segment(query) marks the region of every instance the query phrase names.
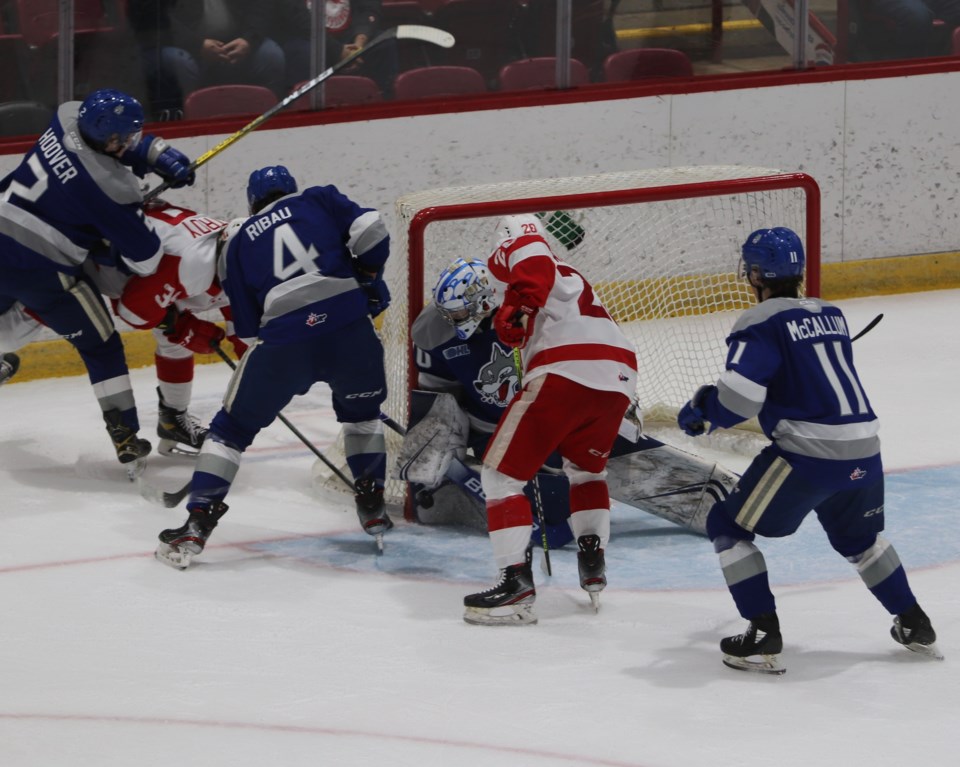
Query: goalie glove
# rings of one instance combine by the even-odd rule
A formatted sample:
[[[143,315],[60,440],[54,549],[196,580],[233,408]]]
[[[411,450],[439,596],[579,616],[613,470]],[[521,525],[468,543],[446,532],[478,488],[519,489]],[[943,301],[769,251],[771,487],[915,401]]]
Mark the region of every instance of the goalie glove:
[[[535,320],[538,308],[513,289],[508,287],[503,301],[494,318],[494,325],[499,341],[510,347],[522,347],[533,332]]]
[[[702,408],[705,399],[712,391],[716,391],[716,386],[707,385],[700,387],[691,399],[681,409],[678,415],[678,425],[687,435],[696,437],[702,435],[706,430],[704,412]]]
[[[190,312],[178,313],[176,309],[171,307],[167,317],[159,326],[169,341],[184,347],[196,353],[209,354],[214,353],[214,348],[225,336],[224,330],[214,323],[198,318]]]

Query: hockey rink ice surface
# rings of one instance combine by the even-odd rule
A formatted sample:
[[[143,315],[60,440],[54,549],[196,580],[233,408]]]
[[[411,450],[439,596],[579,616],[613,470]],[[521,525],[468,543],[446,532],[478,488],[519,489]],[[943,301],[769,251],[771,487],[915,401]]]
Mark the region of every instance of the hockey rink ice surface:
[[[872,767],[956,764],[960,705],[960,518],[960,342],[960,290],[841,301],[854,332],[881,311],[885,320],[854,345],[859,371],[881,421],[887,481],[887,530],[938,633],[943,663],[912,654],[889,638],[890,617],[865,589],[852,567],[833,552],[812,515],[794,538],[761,542],[778,600],[787,673],[778,678],[729,670],[720,663],[719,638],[743,630],[709,542],[642,512],[614,509],[608,580],[597,615],[578,586],[574,551],[553,552],[550,580],[536,562],[538,626],[478,628],[462,622],[462,597],[496,580],[488,539],[480,533],[399,522],[377,558],[372,539],[360,532],[351,497],[317,489],[311,478],[315,457],[278,421],[248,451],[228,501],[231,509],[192,568],[180,573],[152,559],[158,531],[183,523],[184,508],[165,510],[142,499],[114,457],[86,378],[13,383],[0,389],[0,760],[2,767],[298,767],[307,765],[457,767],[596,765],[623,767]],[[329,449],[337,432],[326,388],[317,387],[284,412],[321,450]],[[671,439],[741,471],[756,444],[716,435],[698,443],[674,431]],[[193,409],[206,420],[217,410],[230,370],[221,364],[198,366]],[[144,478],[171,490],[189,478],[190,461],[153,455]],[[155,441],[156,401],[152,368],[132,373],[146,436]]]

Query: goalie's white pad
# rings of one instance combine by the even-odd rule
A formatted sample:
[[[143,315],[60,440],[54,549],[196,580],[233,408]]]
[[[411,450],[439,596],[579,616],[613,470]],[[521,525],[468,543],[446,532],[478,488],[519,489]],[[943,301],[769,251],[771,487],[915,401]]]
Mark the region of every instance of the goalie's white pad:
[[[700,534],[706,535],[706,517],[715,502],[727,497],[739,478],[719,465],[673,447],[645,438],[658,446],[610,458],[607,465],[607,481],[611,498],[643,510]]]
[[[433,403],[426,415],[407,431],[396,464],[394,477],[421,485],[429,489],[437,487],[443,480],[454,457],[464,459],[469,429],[469,423],[466,415],[461,409],[452,394],[440,393],[435,395]]]

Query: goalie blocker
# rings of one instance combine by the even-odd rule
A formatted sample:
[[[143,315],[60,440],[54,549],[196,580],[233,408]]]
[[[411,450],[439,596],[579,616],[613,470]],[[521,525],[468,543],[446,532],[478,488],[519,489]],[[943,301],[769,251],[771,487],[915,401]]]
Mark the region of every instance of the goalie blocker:
[[[395,477],[410,482],[417,520],[422,523],[464,526],[487,531],[485,502],[478,472],[479,460],[466,456],[470,425],[452,394],[414,390],[411,396],[410,425],[396,464]],[[642,511],[647,512],[701,535],[706,535],[706,517],[713,503],[726,497],[736,483],[738,476],[718,465],[644,435],[636,421],[624,418],[607,467],[607,481],[611,498]],[[569,515],[568,482],[557,462],[556,467],[547,465],[537,474],[550,548],[559,548],[573,539],[566,520]]]

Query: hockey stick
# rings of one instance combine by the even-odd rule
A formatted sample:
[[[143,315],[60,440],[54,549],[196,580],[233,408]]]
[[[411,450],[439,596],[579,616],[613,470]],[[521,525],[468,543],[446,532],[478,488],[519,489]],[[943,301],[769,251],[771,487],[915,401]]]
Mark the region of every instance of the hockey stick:
[[[190,493],[192,478],[182,487],[174,491],[164,491],[149,484],[140,478],[138,482],[141,496],[147,500],[167,508],[175,508]],[[352,492],[356,492],[354,483],[298,430],[282,413],[278,413],[277,418],[340,479],[347,485]],[[236,364],[222,349],[218,344],[213,344],[215,352],[232,370],[236,370]]]
[[[884,317],[883,313],[880,313],[864,327],[861,331],[851,338],[851,342],[854,342],[872,330]]]
[[[351,491],[356,492],[355,484],[332,462],[301,433],[282,413],[278,413],[277,418],[309,449],[340,479],[348,486]],[[236,370],[237,365],[223,350],[218,344],[214,343],[213,347],[216,353],[232,370]]]
[[[402,25],[386,30],[369,42],[367,46],[352,53],[295,90],[272,107],[245,126],[200,156],[190,164],[190,170],[195,171],[213,158],[256,129],[273,116],[292,104],[326,80],[351,64],[354,60],[380,45],[390,40],[418,40],[449,48],[454,45],[455,39],[450,33],[433,27],[420,25]],[[146,193],[144,202],[150,201],[172,186],[172,182],[166,181]]]
[[[538,477],[535,473],[531,481],[532,485],[534,500],[534,508],[540,528],[542,545],[544,554],[544,563],[547,576],[552,576],[552,569],[550,559],[550,552],[546,526],[539,485]],[[522,385],[522,365],[520,348],[516,346],[513,350],[513,355],[514,367],[519,381]]]

